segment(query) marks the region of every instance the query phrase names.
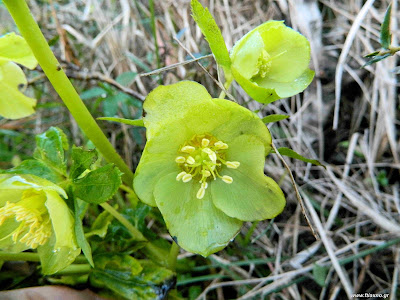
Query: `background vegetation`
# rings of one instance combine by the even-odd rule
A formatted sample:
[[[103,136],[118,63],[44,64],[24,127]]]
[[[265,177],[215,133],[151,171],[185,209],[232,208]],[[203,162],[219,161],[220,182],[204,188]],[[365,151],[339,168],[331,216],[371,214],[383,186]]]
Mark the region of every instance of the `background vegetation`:
[[[345,299],[353,289],[355,293],[390,293],[390,299],[399,299],[400,240],[399,135],[400,120],[397,75],[397,56],[390,57],[376,64],[362,68],[366,61],[365,55],[379,49],[380,25],[390,1],[278,0],[274,1],[228,0],[211,0],[202,2],[213,14],[230,49],[237,40],[254,27],[270,19],[283,20],[310,40],[312,51],[312,68],[317,72],[314,81],[303,94],[275,102],[265,107],[249,98],[235,83],[230,93],[241,103],[263,115],[272,113],[287,114],[291,117],[269,126],[277,145],[290,147],[305,156],[322,160],[327,168],[317,167],[286,159],[297,181],[313,226],[321,239],[315,239],[303,216],[288,175],[278,157],[272,153],[266,160],[265,173],[279,182],[287,197],[287,206],[282,214],[273,220],[247,224],[233,242],[224,250],[207,258],[182,251],[178,258],[177,297],[197,299]],[[142,103],[146,95],[159,84],[169,84],[185,79],[201,82],[215,98],[220,92],[210,75],[217,78],[216,65],[211,56],[198,61],[211,73],[207,74],[195,62],[184,64],[147,77],[144,73],[191,59],[190,53],[197,57],[210,54],[210,49],[190,15],[190,0],[160,1],[100,0],[48,1],[30,0],[29,4],[46,37],[94,117],[113,116],[135,119],[143,114]],[[28,73],[29,83],[26,92],[39,100],[36,115],[20,120],[0,120],[0,168],[9,168],[32,154],[35,134],[42,133],[51,126],[60,126],[75,145],[90,145],[39,68]],[[129,166],[134,170],[145,143],[144,129],[100,121],[102,128]],[[0,279],[9,283],[1,288],[11,289],[33,285],[58,283],[54,278],[35,279],[34,264],[19,264],[20,280],[7,279],[7,270],[15,265],[3,264]],[[160,214],[155,210],[139,205],[144,212],[146,228],[164,238],[170,240]],[[0,4],[0,34],[17,30],[5,7]],[[394,0],[392,11],[393,44],[398,45],[398,6]],[[121,191],[111,202],[126,210],[132,209],[132,202],[125,201],[125,193]],[[92,224],[99,211],[89,211],[85,218],[86,224]],[[85,283],[71,282],[72,286],[79,289],[87,287]]]

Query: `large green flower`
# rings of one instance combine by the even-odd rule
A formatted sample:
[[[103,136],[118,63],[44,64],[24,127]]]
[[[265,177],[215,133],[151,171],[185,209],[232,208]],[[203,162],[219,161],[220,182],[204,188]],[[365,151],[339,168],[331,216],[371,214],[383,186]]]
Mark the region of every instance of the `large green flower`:
[[[12,252],[20,252],[29,249],[37,249],[39,254],[44,274],[51,274],[57,272],[72,263],[80,252],[80,248],[77,246],[74,228],[74,220],[66,204],[60,196],[68,197],[63,189],[53,183],[41,178],[31,175],[22,175],[0,174],[0,249]]]
[[[169,86],[159,86],[149,94],[144,103],[144,108],[147,113],[144,122],[147,132],[147,142],[134,178],[134,189],[141,200],[149,205],[159,207],[170,233],[183,249],[206,256],[224,248],[239,231],[243,221],[253,221],[273,218],[281,212],[285,205],[285,198],[279,186],[270,178],[264,175],[265,156],[271,151],[271,137],[269,131],[257,116],[250,111],[232,102],[222,99],[212,99],[204,87],[196,82],[183,81]]]
[[[244,36],[235,44],[230,53],[232,73],[235,79],[252,98],[263,103],[269,103],[278,99],[293,96],[303,91],[311,82],[314,76],[314,72],[308,68],[310,60],[310,46],[308,41],[304,36],[283,24],[283,21],[269,21],[252,30]]]

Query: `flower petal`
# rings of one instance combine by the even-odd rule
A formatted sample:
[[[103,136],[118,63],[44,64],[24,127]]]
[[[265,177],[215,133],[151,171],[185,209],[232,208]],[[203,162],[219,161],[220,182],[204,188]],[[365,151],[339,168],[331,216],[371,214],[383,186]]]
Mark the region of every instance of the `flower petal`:
[[[210,187],[213,201],[216,207],[231,217],[246,221],[253,221],[273,218],[283,210],[286,202],[283,193],[278,185],[270,178],[264,175],[265,148],[262,142],[254,136],[241,136],[231,143],[227,153],[227,160],[232,160],[241,162],[239,168],[233,170],[225,168],[221,171],[221,175],[227,175],[233,178],[232,184],[227,184],[221,180],[212,181]]]
[[[285,98],[290,97],[299,93],[303,91],[307,88],[314,78],[315,72],[309,69],[307,69],[301,76],[290,82],[279,82],[272,80],[269,78],[259,79],[255,81],[260,87],[267,89],[275,89],[275,91],[281,98]]]
[[[0,115],[6,118],[11,119],[16,119],[25,117],[35,113],[33,108],[36,104],[36,99],[31,98],[26,96],[18,90],[19,85],[26,85],[27,82],[24,74],[20,67],[15,64],[11,62],[6,62],[0,65]]]
[[[154,191],[155,198],[158,206],[163,216],[171,235],[176,239],[178,244],[185,250],[207,256],[224,248],[235,236],[239,232],[242,222],[236,219],[228,217],[214,206],[209,190],[207,189],[203,199],[197,199],[196,197],[200,184],[192,182],[188,183],[176,182],[176,173],[172,173],[163,177],[157,184]]]
[[[298,77],[307,69],[310,62],[310,46],[308,40],[302,35],[291,28],[286,26],[280,21],[270,21],[256,28],[263,39],[265,45],[265,49],[272,58],[272,63],[267,76],[273,80],[281,82],[290,82]]]

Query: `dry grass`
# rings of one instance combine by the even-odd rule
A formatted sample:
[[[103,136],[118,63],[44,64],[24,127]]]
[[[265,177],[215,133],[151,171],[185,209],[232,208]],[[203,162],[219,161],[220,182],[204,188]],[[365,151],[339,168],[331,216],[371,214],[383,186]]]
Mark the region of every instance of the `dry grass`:
[[[390,293],[390,299],[398,299],[400,295],[398,284],[400,252],[398,244],[382,249],[388,243],[400,237],[399,130],[399,105],[397,76],[391,71],[397,66],[397,56],[391,57],[365,69],[359,69],[365,62],[363,56],[378,47],[380,24],[389,1],[279,0],[275,1],[223,0],[204,1],[220,26],[229,48],[246,32],[269,19],[282,19],[309,38],[312,48],[312,67],[316,72],[315,80],[303,94],[262,107],[248,98],[238,85],[234,84],[230,92],[238,101],[253,110],[260,109],[260,114],[283,113],[290,115],[289,119],[270,126],[277,146],[288,146],[308,157],[316,157],[327,163],[325,169],[286,159],[297,181],[311,221],[321,240],[315,240],[303,217],[292,186],[282,163],[276,155],[269,155],[265,170],[268,175],[279,181],[287,196],[288,204],[283,214],[275,219],[273,224],[262,222],[252,228],[248,223],[242,234],[252,229],[250,248],[258,255],[254,258],[274,258],[262,267],[266,272],[255,272],[260,266],[250,263],[244,267],[231,263],[248,259],[247,254],[236,251],[223,251],[210,258],[222,266],[219,279],[202,282],[203,291],[197,299],[227,299],[232,296],[242,299],[347,299],[354,293]],[[67,32],[64,43],[56,43],[55,50],[62,59],[72,61],[74,56],[80,65],[75,72],[90,74],[97,72],[110,79],[126,71],[143,73],[156,69],[155,42],[160,49],[161,67],[184,61],[189,58],[186,49],[192,53],[205,55],[210,53],[207,45],[190,15],[190,0],[156,1],[157,40],[152,37],[149,23],[150,13],[147,1],[110,0],[62,1],[53,4],[60,28],[57,28],[50,5],[44,6],[32,0],[30,5],[49,39],[61,31]],[[220,91],[214,81],[194,62],[160,73],[163,84],[169,84],[184,79],[195,80],[205,85],[213,96],[218,96]],[[135,140],[127,133],[127,127],[107,128],[114,139],[122,133],[118,148],[132,167],[136,164],[139,153]],[[138,76],[129,88],[140,95],[145,95],[158,85],[156,76]],[[324,287],[315,284],[315,265],[325,266],[327,273]],[[393,19],[394,43],[397,43],[398,2],[394,0]],[[217,77],[215,63],[209,58],[205,58],[206,68],[212,76]],[[95,82],[89,80],[77,83],[81,89]],[[177,36],[183,47],[173,40]],[[230,279],[222,280],[222,275],[228,275]],[[182,253],[180,257],[189,257],[188,253]],[[79,140],[79,132],[73,135]]]

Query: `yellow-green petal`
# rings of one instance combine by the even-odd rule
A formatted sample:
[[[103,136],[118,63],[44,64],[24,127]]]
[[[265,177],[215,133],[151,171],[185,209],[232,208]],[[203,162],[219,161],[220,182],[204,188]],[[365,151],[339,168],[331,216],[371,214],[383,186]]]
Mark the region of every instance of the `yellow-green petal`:
[[[239,137],[230,144],[226,156],[227,160],[240,162],[240,166],[236,169],[224,168],[220,173],[222,176],[227,175],[233,178],[233,182],[229,185],[221,180],[212,181],[210,186],[213,202],[218,208],[229,216],[245,221],[252,221],[268,219],[272,218],[282,212],[286,202],[283,193],[277,184],[270,178],[264,175],[265,148],[262,142],[255,136],[246,136],[244,135]]]
[[[23,37],[19,36],[14,33],[10,33],[0,37],[0,65],[6,62],[11,61],[15,62],[24,66],[30,69],[34,69],[38,63],[29,46]]]
[[[234,238],[241,228],[242,222],[234,218],[231,218],[215,207],[208,189],[203,199],[197,199],[196,195],[201,184],[192,182],[186,183],[176,181],[176,173],[171,173],[160,179],[155,188],[154,193],[157,204],[163,216],[171,235],[183,249],[206,256],[216,252],[222,249]]]
[[[30,115],[34,113],[34,107],[36,104],[36,100],[32,98],[26,96],[18,90],[20,85],[26,85],[27,81],[25,76],[22,70],[15,64],[11,62],[6,62],[0,65],[0,116],[10,119],[16,119],[25,117]]]

